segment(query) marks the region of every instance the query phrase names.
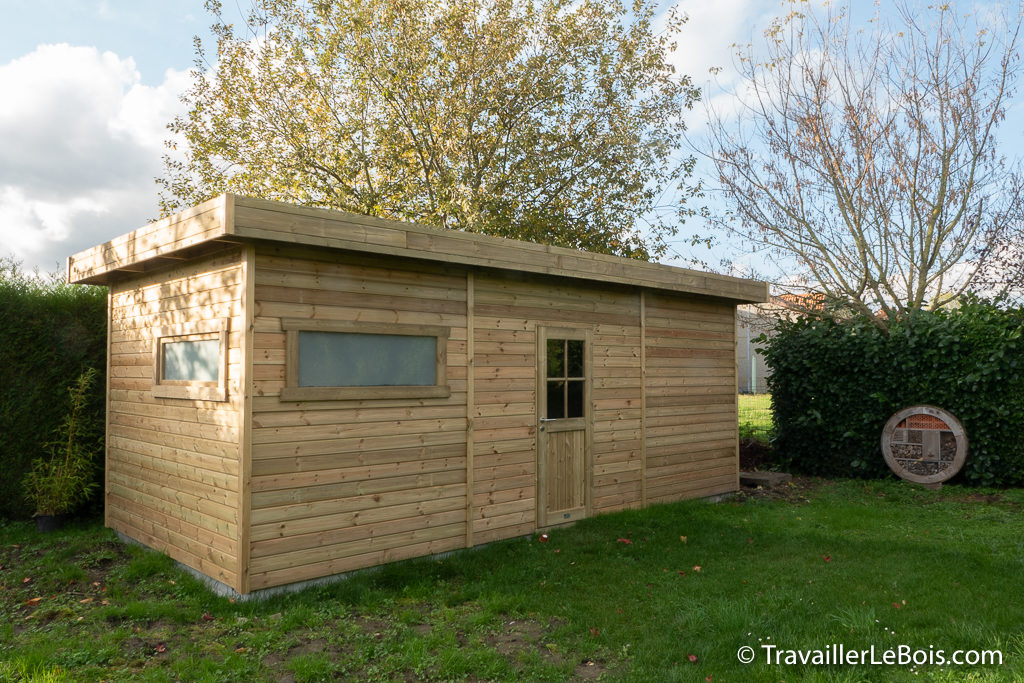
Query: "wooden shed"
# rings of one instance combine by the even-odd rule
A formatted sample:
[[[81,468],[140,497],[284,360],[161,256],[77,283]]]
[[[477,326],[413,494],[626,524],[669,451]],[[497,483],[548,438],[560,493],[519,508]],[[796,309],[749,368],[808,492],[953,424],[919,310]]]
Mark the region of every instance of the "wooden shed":
[[[521,535],[605,512],[738,489],[735,306],[768,299],[766,284],[626,259],[230,195],[225,195],[69,258],[69,281],[109,286],[106,525],[243,594]]]

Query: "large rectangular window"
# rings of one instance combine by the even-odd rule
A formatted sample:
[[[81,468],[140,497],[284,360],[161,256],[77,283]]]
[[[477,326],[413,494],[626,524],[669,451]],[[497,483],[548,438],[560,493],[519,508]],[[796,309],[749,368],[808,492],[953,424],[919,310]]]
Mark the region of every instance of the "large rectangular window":
[[[155,339],[152,392],[154,397],[222,401],[226,401],[227,349],[228,319],[209,320],[155,329]]]
[[[356,399],[446,397],[451,394],[446,382],[446,350],[449,327],[388,324],[373,324],[285,319],[281,323],[287,334],[287,356],[286,385],[281,394],[282,400],[337,400]]]

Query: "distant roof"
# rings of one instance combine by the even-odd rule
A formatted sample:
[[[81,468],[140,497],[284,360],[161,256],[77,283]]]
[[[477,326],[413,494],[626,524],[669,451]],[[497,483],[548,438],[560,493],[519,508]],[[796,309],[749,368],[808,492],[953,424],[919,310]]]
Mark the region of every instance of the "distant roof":
[[[357,252],[397,256],[453,264],[550,275],[717,297],[740,303],[768,301],[767,283],[624,258],[460,231],[438,229],[416,224],[226,194],[69,257],[68,280],[73,283],[105,284],[204,253],[224,243],[278,242]]]

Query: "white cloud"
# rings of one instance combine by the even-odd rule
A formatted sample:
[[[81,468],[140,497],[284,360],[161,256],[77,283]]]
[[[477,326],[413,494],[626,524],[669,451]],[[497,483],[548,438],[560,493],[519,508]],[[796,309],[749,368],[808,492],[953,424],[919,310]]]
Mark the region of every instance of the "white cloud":
[[[0,256],[12,252],[28,265],[50,270],[69,254],[143,225],[156,214],[156,190],[153,179],[160,174],[166,125],[181,108],[177,95],[187,86],[188,74],[167,70],[163,83],[157,87],[144,86],[133,60],[93,48],[62,45],[40,45],[34,51],[0,67],[0,95],[5,103],[0,109]]]

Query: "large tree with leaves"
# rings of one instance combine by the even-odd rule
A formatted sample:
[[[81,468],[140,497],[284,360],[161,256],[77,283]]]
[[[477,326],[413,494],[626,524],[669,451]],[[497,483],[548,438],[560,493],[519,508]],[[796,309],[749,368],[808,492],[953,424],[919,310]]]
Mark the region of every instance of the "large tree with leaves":
[[[215,60],[197,38],[197,67],[192,88],[183,98],[190,109],[168,126],[174,135],[162,178],[161,209],[166,214],[225,191],[645,259],[661,255],[691,189],[686,183],[693,163],[679,154],[684,112],[700,97],[688,78],[675,74],[667,59],[682,18],[674,13],[662,27],[652,5],[642,0],[629,7],[603,0],[259,0],[240,29],[222,20],[219,1],[209,0],[217,43]]]
[[[1019,68],[1020,16],[966,15],[950,5],[883,4],[886,11],[858,25],[841,5],[819,11],[798,0],[791,0],[794,12],[772,24],[762,45],[740,49],[738,64],[744,79],[738,112],[712,119],[709,154],[716,164],[720,186],[729,210],[717,215],[717,224],[746,240],[781,266],[774,277],[782,288],[810,290],[870,315],[879,325],[917,310],[938,308],[969,290],[994,294],[1022,284],[1022,191],[1019,166],[1002,155],[996,131],[1007,113]],[[801,299],[820,305],[821,296]]]

